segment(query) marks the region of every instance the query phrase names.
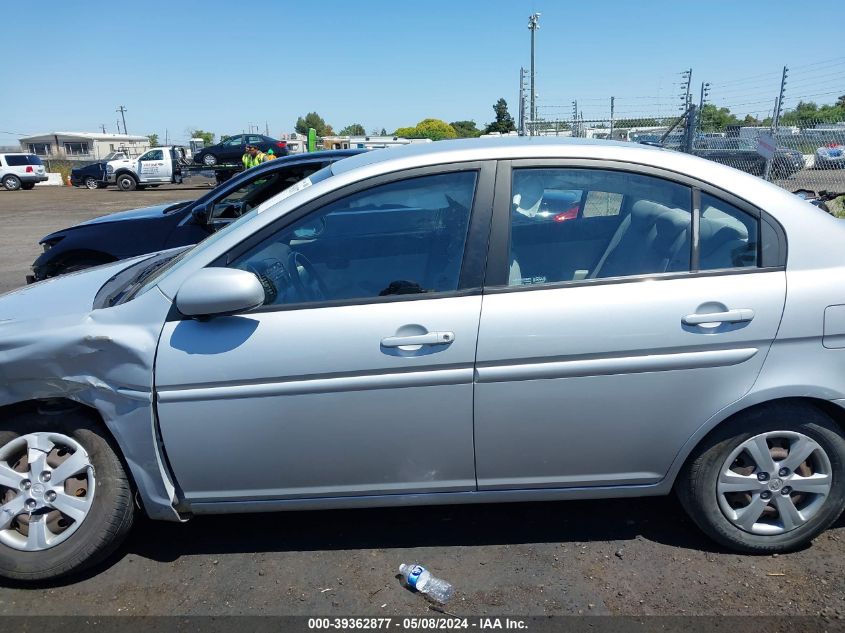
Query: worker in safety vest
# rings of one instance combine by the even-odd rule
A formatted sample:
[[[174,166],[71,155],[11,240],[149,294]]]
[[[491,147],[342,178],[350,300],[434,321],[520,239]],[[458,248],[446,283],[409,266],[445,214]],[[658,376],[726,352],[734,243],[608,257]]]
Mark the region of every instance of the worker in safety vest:
[[[257,147],[251,145],[247,145],[245,153],[242,157],[242,161],[245,169],[257,166],[266,160],[265,154],[259,151]]]

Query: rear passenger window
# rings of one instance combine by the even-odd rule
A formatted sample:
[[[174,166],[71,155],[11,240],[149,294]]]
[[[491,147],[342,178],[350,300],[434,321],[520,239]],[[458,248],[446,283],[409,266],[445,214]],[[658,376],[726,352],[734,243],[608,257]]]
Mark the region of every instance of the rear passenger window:
[[[509,285],[516,286],[672,272],[690,271],[691,190],[686,186],[659,178],[619,171],[571,168],[532,169],[514,169],[512,191]]]
[[[732,205],[703,192],[701,198],[699,270],[708,270],[751,267],[758,266],[759,223],[758,219]]]

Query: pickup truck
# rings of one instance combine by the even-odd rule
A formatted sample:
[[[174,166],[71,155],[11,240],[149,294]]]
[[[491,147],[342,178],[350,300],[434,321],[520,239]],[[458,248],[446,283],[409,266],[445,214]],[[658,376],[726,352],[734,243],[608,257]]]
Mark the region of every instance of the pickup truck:
[[[214,171],[218,184],[227,180],[235,173],[243,170],[243,164],[221,164],[210,166],[193,164],[189,158],[186,148],[179,146],[165,146],[151,149],[136,159],[127,159],[108,162],[106,166],[106,176],[109,184],[116,184],[117,188],[123,191],[131,191],[147,187],[170,183],[181,184],[184,178],[194,173]]]

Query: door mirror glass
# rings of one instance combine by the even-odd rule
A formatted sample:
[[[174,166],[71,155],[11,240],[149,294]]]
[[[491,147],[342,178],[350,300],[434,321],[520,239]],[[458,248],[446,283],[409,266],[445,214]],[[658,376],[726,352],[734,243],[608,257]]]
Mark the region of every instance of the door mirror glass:
[[[266,298],[262,284],[255,275],[247,271],[224,268],[205,268],[191,275],[178,290],[175,301],[177,309],[185,316],[206,318],[239,313],[248,311],[262,304]]]

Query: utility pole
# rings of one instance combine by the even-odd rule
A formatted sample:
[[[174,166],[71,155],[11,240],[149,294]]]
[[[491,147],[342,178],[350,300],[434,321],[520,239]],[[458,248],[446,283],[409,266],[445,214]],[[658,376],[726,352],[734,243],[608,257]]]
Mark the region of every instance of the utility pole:
[[[123,121],[123,126],[124,134],[128,134],[125,121],[125,116],[126,108],[122,105],[120,105],[118,109],[115,111],[120,113]]]
[[[571,137],[577,137],[581,135],[578,132],[578,113],[577,100],[573,100],[572,125],[572,130]]]
[[[106,126],[105,124],[101,124],[102,132],[104,134],[106,134]]]
[[[702,123],[703,107],[709,94],[710,86],[710,82],[702,82],[701,87],[700,99],[697,118],[697,122],[696,131],[700,131],[702,127]]]
[[[120,121],[118,120],[116,120],[117,133],[120,134],[121,132],[120,125]]]
[[[536,31],[539,27],[539,21],[540,13],[532,13],[529,17],[529,22],[528,27],[531,33],[531,46],[530,69],[530,115],[532,134],[533,135],[535,131],[536,110],[535,75],[535,37]]]
[[[520,69],[519,98],[518,131],[520,135],[525,135],[525,84],[524,86],[525,79],[525,70],[523,66]]]
[[[782,73],[782,77],[779,94],[775,102],[770,133],[776,148],[777,146],[777,134],[779,127],[779,122],[782,112],[785,93],[786,80],[788,75],[788,67],[784,66]],[[766,161],[764,173],[764,179],[769,182],[771,175],[771,169],[773,160],[771,158]]]
[[[779,126],[779,122],[782,112],[785,93],[786,80],[788,75],[788,67],[784,66],[782,73],[782,77],[779,95],[777,100],[772,122],[772,130],[773,134],[776,134]]]
[[[614,104],[615,98],[611,95],[610,102],[610,126],[609,139],[613,141],[614,121]]]

